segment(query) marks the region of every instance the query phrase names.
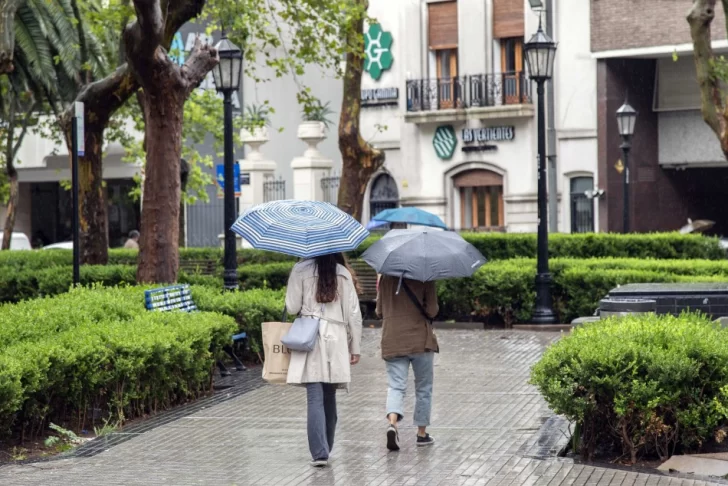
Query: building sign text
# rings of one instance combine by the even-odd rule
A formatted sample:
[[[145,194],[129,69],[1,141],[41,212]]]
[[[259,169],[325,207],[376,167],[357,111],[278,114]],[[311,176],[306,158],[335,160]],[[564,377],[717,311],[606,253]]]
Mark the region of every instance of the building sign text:
[[[366,89],[361,89],[361,100],[362,106],[374,106],[395,105],[398,103],[399,91],[397,87],[392,87],[388,88]]]

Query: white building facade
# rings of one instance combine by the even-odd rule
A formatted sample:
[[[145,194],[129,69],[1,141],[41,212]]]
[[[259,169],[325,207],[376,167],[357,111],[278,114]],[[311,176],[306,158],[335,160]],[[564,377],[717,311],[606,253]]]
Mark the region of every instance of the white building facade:
[[[362,84],[362,124],[365,138],[386,152],[385,168],[371,180],[365,203],[365,221],[379,210],[396,205],[415,206],[439,215],[454,230],[533,232],[537,229],[537,160],[536,87],[527,76],[522,46],[538,28],[539,16],[529,8],[527,0],[409,0],[398,2],[371,0],[369,14],[379,22],[370,40],[369,56],[381,62],[369,65]],[[562,0],[554,13],[554,40],[559,42],[555,67],[555,126],[557,143],[548,153],[557,155],[558,227],[561,232],[593,231],[598,227],[594,199],[589,197],[597,186],[596,91],[596,64],[589,52],[589,5],[577,0]],[[391,58],[380,53],[391,50]]]

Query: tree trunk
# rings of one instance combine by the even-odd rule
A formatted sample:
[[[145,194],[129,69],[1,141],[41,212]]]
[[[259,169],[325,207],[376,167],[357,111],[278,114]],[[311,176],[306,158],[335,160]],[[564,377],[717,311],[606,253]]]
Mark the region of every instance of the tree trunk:
[[[171,283],[176,281],[178,272],[180,189],[180,163],[182,144],[183,110],[186,99],[218,62],[218,57],[214,48],[197,40],[190,56],[183,66],[179,67],[169,58],[163,44],[165,40],[165,17],[159,0],[133,0],[138,20],[124,31],[126,58],[136,80],[144,91],[144,105],[146,161],[142,206],[140,246],[137,280],[141,283]],[[199,13],[204,5],[204,0],[190,2],[190,10]]]
[[[712,46],[711,25],[715,16],[716,0],[694,0],[687,17],[694,48],[694,60],[696,68],[696,73],[701,99],[701,112],[706,123],[714,132],[720,143],[724,156],[728,157],[728,114],[726,110],[724,98],[726,94],[721,91],[721,83],[727,81],[716,74],[716,66],[721,67],[720,71],[726,72],[724,61],[716,59]],[[724,10],[728,11],[728,0],[722,0]]]
[[[80,256],[81,264],[106,264],[108,260],[108,226],[107,201],[103,184],[103,135],[104,125],[85,123],[85,155],[79,158],[79,198]]]
[[[17,210],[17,206],[19,198],[19,185],[17,172],[8,175],[10,189],[9,198],[6,210],[6,217],[4,225],[1,250],[9,250],[10,248],[11,239],[14,228]]]
[[[162,90],[157,94],[147,94],[148,99],[145,105],[147,163],[146,167],[143,194],[139,262],[137,277],[139,282],[171,283],[176,281],[178,272],[180,189],[180,179],[179,175],[182,138],[184,95],[175,90]]]
[[[106,264],[108,260],[108,225],[107,204],[103,182],[103,159],[104,131],[111,117],[129,98],[139,88],[126,64],[118,68],[111,74],[102,80],[86,85],[77,96],[76,101],[84,102],[84,156],[79,158],[79,203],[80,255],[82,264]],[[72,102],[62,115],[61,125],[66,138],[66,143],[69,153],[69,164],[72,152],[71,125],[74,114],[74,105]]]
[[[347,42],[351,50],[347,53],[344,80],[342,105],[339,126],[339,147],[342,157],[342,169],[338,197],[338,204],[341,209],[356,218],[361,221],[364,196],[369,180],[382,166],[385,160],[385,153],[373,147],[361,137],[360,129],[361,95],[361,84],[365,61],[362,42],[364,22],[364,15],[360,15],[347,34]],[[368,0],[356,0],[365,13],[368,6]]]

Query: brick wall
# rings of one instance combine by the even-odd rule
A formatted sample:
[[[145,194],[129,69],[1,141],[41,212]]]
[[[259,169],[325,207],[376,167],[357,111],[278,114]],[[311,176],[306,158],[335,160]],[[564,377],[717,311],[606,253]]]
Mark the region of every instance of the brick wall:
[[[686,16],[692,4],[691,0],[591,0],[591,46],[593,52],[612,50],[692,43]],[[725,15],[721,6],[721,2],[717,2],[716,15],[712,25],[713,40],[726,39]]]

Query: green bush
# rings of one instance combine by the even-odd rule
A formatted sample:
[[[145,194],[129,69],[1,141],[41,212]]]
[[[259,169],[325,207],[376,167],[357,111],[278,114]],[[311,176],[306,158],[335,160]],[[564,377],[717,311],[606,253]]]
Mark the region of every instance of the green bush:
[[[675,451],[682,452],[698,449],[713,438],[728,422],[728,331],[698,315],[684,313],[681,317],[648,315],[630,316],[620,319],[610,319],[582,326],[550,347],[532,370],[531,379],[555,413],[563,415],[575,425],[574,446],[586,459],[591,459],[596,450],[610,449],[634,463],[640,458],[656,456],[663,460]]]
[[[255,352],[260,352],[262,347],[261,324],[265,322],[272,322],[281,320],[284,306],[285,291],[281,290],[274,291],[261,289],[233,292],[224,291],[219,288],[196,286],[192,288],[192,297],[200,310],[217,312],[234,318],[238,324],[240,330],[248,333],[251,349]]]
[[[240,285],[243,290],[259,288],[268,288],[276,290],[286,287],[288,279],[295,262],[283,262],[279,263],[259,264],[250,264],[242,266],[238,268],[239,279]]]
[[[549,235],[549,253],[551,258],[601,258],[605,257],[622,258],[689,259],[703,259],[720,260],[726,258],[726,252],[720,248],[718,239],[699,235],[685,235],[676,233],[622,234],[601,233],[573,234],[556,233]],[[501,260],[522,257],[536,258],[537,240],[536,234],[502,233],[461,233],[464,238],[479,249],[490,260]]]
[[[22,428],[31,434],[49,420],[64,424],[76,416],[79,427],[83,427],[87,408],[100,408],[120,419],[137,417],[186,400],[208,391],[215,357],[210,349],[220,349],[237,329],[233,319],[217,313],[154,313],[144,309],[143,287],[115,288],[78,288],[60,296],[0,306],[0,433],[5,434]]]
[[[728,282],[728,261],[690,260],[662,260],[614,258],[590,259],[552,259],[549,266],[555,280],[552,290],[556,310],[562,322],[569,322],[577,317],[591,315],[608,292],[618,286],[630,283],[708,282]],[[471,279],[455,279],[438,283],[438,293],[441,306],[440,318],[460,318],[468,316],[478,319],[495,316],[510,324],[514,322],[528,322],[531,316],[535,299],[535,284],[536,262],[532,259],[512,259],[503,261],[494,261],[483,266]]]

